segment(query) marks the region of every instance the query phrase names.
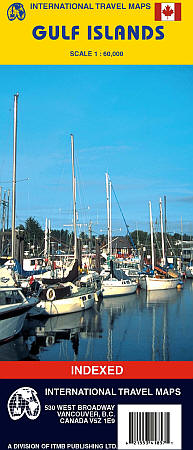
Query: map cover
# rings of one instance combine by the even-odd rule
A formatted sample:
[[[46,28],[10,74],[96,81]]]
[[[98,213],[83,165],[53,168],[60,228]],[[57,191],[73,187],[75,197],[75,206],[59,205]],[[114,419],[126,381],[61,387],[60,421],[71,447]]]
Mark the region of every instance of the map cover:
[[[193,224],[192,213],[193,191],[192,179],[193,111],[192,1],[185,0],[178,2],[107,2],[61,2],[14,2],[2,0],[0,6],[0,35],[1,39],[0,68],[0,315],[0,378],[1,450],[38,449],[99,450],[156,449],[187,450],[191,447],[192,389],[193,365],[192,361],[193,321]]]

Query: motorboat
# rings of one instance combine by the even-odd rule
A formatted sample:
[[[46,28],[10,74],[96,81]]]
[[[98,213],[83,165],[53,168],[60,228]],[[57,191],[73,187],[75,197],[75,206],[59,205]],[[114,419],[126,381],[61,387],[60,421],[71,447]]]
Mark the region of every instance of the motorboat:
[[[136,292],[137,288],[137,283],[132,281],[128,279],[123,279],[119,280],[115,278],[111,278],[102,282],[102,289],[103,297],[119,296],[124,295],[132,294]]]
[[[0,271],[0,343],[15,336],[21,331],[27,314],[29,310],[39,302],[38,298],[34,296],[27,298],[23,294],[21,289],[15,286],[14,280],[11,276],[7,269],[3,268]]]

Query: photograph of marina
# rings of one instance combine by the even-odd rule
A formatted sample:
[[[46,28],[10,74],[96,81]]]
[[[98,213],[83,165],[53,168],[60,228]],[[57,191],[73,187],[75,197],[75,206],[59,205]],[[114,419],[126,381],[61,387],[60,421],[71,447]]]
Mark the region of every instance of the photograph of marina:
[[[193,149],[193,68],[189,66],[2,66],[0,70],[0,145],[0,361],[188,361],[193,359],[193,183],[192,179]]]

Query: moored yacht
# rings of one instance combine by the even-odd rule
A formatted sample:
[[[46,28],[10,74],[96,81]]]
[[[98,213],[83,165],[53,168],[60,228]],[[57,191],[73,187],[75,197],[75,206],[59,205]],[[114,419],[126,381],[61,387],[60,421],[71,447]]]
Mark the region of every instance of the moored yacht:
[[[94,292],[92,288],[83,287],[83,288],[75,286],[73,283],[69,282],[70,269],[68,275],[65,279],[47,278],[45,277],[42,281],[45,285],[40,292],[40,303],[31,311],[31,315],[55,315],[72,313],[77,312],[91,308],[94,303]],[[72,134],[71,137],[72,170],[73,205],[73,220],[74,242],[74,259],[72,264],[71,271],[75,273],[73,275],[74,280],[78,275],[78,260],[77,237],[77,233],[76,222],[77,218],[76,209],[76,183],[74,163],[74,138]]]
[[[140,285],[142,289],[146,289],[148,291],[162,290],[178,288],[177,287],[181,282],[181,281],[177,274],[172,270],[167,270],[163,267],[155,266],[154,243],[153,232],[153,226],[152,215],[151,202],[149,202],[150,221],[151,241],[151,255],[152,269],[151,274],[147,275],[142,275],[140,278]],[[162,249],[162,259],[164,264],[166,263],[164,244],[163,228],[162,213],[162,202],[160,198],[160,211],[161,227]]]
[[[137,283],[130,280],[126,280],[122,279],[123,280],[118,280],[115,278],[111,278],[108,280],[104,280],[102,283],[102,289],[103,297],[116,296],[118,296],[132,294],[136,291],[137,287]]]
[[[91,308],[94,304],[95,297],[92,288],[79,288],[71,283],[62,284],[54,285],[48,287],[42,288],[39,295],[40,301],[35,308],[31,309],[30,316],[41,315],[43,316],[65,314],[77,312]]]
[[[13,279],[10,274],[5,268],[0,269],[0,342],[5,340],[10,339],[15,336],[20,332],[22,328],[28,311],[34,306],[38,303],[39,299],[35,297],[26,298],[23,294],[20,288],[15,287]]]
[[[156,277],[154,274],[154,276],[150,276],[146,275],[145,276],[140,278],[140,285],[142,289],[146,289],[148,291],[161,290],[172,289],[177,288],[177,287],[180,282],[179,278],[174,278],[170,277],[166,278],[166,277],[161,278],[160,276]]]

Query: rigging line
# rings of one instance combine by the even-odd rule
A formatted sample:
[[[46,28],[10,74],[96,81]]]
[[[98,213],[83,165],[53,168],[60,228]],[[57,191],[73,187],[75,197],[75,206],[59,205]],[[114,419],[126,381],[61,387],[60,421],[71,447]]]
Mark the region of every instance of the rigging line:
[[[154,228],[154,234],[156,242],[159,255],[161,258],[161,252],[160,247],[158,241],[157,233]]]
[[[30,179],[31,178],[26,178],[24,179],[16,180],[16,183],[25,181],[29,181]],[[12,180],[8,180],[10,181],[0,181],[0,183],[12,183]]]
[[[121,207],[116,194],[113,186],[112,181],[111,183],[112,189],[116,200],[120,211],[124,222],[126,227],[127,233],[129,237],[134,250],[136,250],[136,248],[132,237],[129,231],[129,227],[127,223]]]
[[[154,226],[153,224],[153,230],[155,238],[155,240],[156,242],[159,255],[161,258],[161,252],[158,240],[158,231],[156,231],[156,224],[158,228],[158,223],[156,222]]]
[[[172,246],[168,238],[168,236],[166,236],[167,241],[170,247],[170,248],[172,251],[175,257],[176,257],[176,254],[173,247]]]
[[[126,229],[128,229],[128,225],[127,225],[123,212],[119,202],[113,186],[112,181],[111,183],[112,189],[116,200],[120,211],[124,222],[126,227]]]

